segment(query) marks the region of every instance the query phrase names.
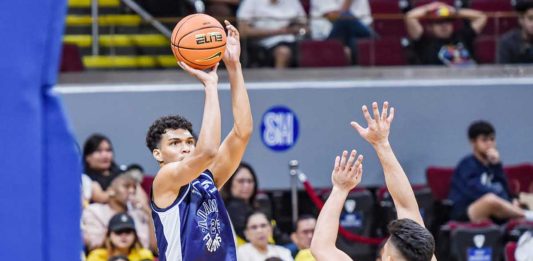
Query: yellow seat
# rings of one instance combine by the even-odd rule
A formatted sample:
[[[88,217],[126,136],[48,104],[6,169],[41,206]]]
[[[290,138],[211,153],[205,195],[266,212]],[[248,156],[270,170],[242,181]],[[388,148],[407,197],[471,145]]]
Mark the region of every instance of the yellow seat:
[[[99,42],[100,46],[105,47],[127,47],[131,46],[146,47],[169,47],[169,40],[165,36],[156,34],[149,34],[131,35],[118,34],[114,35],[99,35]],[[92,35],[64,35],[63,42],[71,44],[75,44],[82,48],[86,47],[90,47],[92,42]]]
[[[159,66],[167,68],[178,68],[177,62],[175,57],[172,55],[161,55],[156,57]]]
[[[86,8],[91,6],[91,1],[93,0],[68,0],[68,7],[79,8]],[[118,7],[120,4],[120,0],[98,0],[98,6],[101,7]]]
[[[94,69],[117,68],[123,69],[132,68],[152,68],[156,66],[156,60],[151,56],[84,56],[83,59],[84,66],[89,69]]]
[[[101,15],[98,19],[98,24],[101,26],[139,26],[142,21],[141,17],[137,15]],[[67,15],[66,22],[66,26],[91,26],[92,22],[92,17],[89,15]]]

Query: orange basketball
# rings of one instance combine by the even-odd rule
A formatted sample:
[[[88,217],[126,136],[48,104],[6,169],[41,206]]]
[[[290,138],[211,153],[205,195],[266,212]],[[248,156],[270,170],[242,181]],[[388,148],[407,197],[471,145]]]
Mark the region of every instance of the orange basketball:
[[[214,18],[208,15],[202,14],[194,14],[183,18],[182,20],[178,22],[173,31],[171,39],[171,48],[177,60],[181,61],[194,68],[204,70],[212,67],[221,60],[224,54],[226,45],[226,34],[223,26]]]

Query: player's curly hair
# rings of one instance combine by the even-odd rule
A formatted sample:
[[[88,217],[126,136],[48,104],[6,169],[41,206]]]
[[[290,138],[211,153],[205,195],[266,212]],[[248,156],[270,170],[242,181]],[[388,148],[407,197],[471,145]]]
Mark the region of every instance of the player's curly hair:
[[[178,115],[171,115],[169,116],[164,116],[154,121],[154,122],[149,128],[146,137],[146,145],[151,152],[158,147],[161,140],[162,135],[169,129],[175,130],[176,129],[183,129],[187,130],[195,137],[192,127],[192,123],[183,117]]]
[[[402,255],[407,261],[431,261],[435,248],[435,242],[431,233],[424,227],[412,220],[404,218],[392,221],[388,226],[388,229],[390,234],[389,241]]]

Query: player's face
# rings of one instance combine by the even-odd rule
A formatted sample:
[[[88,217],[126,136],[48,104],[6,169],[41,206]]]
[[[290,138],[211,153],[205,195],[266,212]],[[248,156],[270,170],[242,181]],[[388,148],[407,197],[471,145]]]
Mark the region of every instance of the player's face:
[[[524,14],[519,16],[519,22],[524,31],[530,36],[533,36],[533,8],[529,8]]]
[[[110,233],[110,238],[111,242],[116,248],[123,249],[127,249],[131,247],[134,243],[135,239],[135,235],[133,230],[128,229],[128,230],[119,231]]]
[[[471,141],[472,146],[475,153],[478,153],[484,157],[488,156],[487,155],[487,151],[492,148],[495,148],[496,146],[495,136],[493,135],[479,135],[475,140]]]
[[[165,133],[162,136],[160,143],[159,149],[154,150],[154,156],[159,162],[163,162],[164,164],[172,162],[178,162],[189,156],[193,152],[195,148],[195,140],[192,134],[188,130],[184,129],[167,129]]]
[[[449,21],[438,21],[440,22],[436,22],[432,23],[430,27],[434,36],[441,39],[445,39],[450,38],[453,33],[454,29],[453,28],[453,23]]]
[[[245,235],[248,240],[253,245],[257,248],[265,248],[268,244],[268,240],[272,234],[272,228],[266,217],[262,214],[256,214],[250,217],[245,231]]]
[[[86,155],[86,160],[89,167],[94,170],[101,171],[105,171],[110,169],[113,159],[113,152],[109,143],[105,140],[100,143],[97,150],[87,156]]]
[[[304,219],[306,220],[301,220],[298,224],[298,230],[296,231],[296,235],[298,243],[298,248],[301,249],[306,249],[310,248],[310,246],[314,232],[316,224],[316,220],[314,219]]]
[[[232,181],[231,189],[231,193],[233,197],[240,198],[240,199],[249,200],[252,196],[254,192],[255,181],[253,176],[247,168],[240,168],[235,175]]]

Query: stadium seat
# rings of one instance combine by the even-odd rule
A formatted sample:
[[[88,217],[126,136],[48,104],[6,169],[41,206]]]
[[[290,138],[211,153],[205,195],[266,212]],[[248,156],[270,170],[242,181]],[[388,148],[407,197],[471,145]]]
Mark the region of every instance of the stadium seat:
[[[489,222],[475,223],[468,223],[450,222],[441,228],[438,239],[437,246],[437,258],[440,260],[454,260],[458,261],[479,260],[500,260],[502,253],[503,244],[502,242],[503,238],[501,229],[496,225]]]
[[[515,257],[514,255],[517,247],[517,243],[515,242],[508,242],[505,246],[505,260],[508,261],[515,261]]]
[[[358,41],[358,64],[364,66],[381,66],[406,65],[405,49],[401,44],[401,39],[398,37],[389,37],[373,40],[362,40]]]
[[[495,62],[496,50],[496,39],[492,36],[481,36],[476,39],[474,46],[476,62],[480,64],[491,64]]]
[[[85,69],[84,68],[79,50],[77,46],[76,45],[68,44],[63,44],[61,62],[60,71],[63,72],[77,72],[82,71]]]
[[[369,1],[369,2],[372,14],[381,14],[400,13],[399,4],[398,6],[398,1],[384,0],[373,0]]]
[[[384,37],[388,38],[394,36],[399,38],[407,35],[407,33],[405,25],[402,19],[394,19],[376,18],[375,20],[374,18],[373,26],[374,30],[380,37]]]
[[[470,8],[486,12],[508,12],[513,11],[513,9],[511,5],[511,1],[499,0],[472,0],[471,3]]]
[[[154,179],[154,176],[150,176],[146,175],[145,177],[144,175],[142,182],[141,181],[141,186],[145,192],[149,195],[150,195],[151,191],[152,184]]]
[[[438,201],[442,201],[447,199],[449,193],[451,181],[454,172],[454,168],[436,167],[430,166],[426,171],[426,176],[428,185],[431,189],[434,199]]]
[[[374,219],[375,207],[374,198],[372,194],[369,190],[362,188],[357,188],[350,192],[345,202],[341,217],[340,225],[350,232],[353,233],[368,237],[373,235],[375,218]],[[337,246],[355,260],[366,260],[374,256],[375,247],[371,245],[367,245],[359,244],[358,247],[354,247],[354,242],[348,240],[341,236],[339,236],[337,242]],[[328,192],[321,196],[325,201],[330,192]]]
[[[533,222],[531,221],[524,220],[520,219],[513,219],[508,222],[504,227],[507,238],[505,238],[509,241],[518,241],[518,240],[523,233],[527,231],[533,231]]]
[[[513,16],[504,16],[500,17],[489,17],[486,25],[483,30],[482,29],[481,35],[488,35],[492,36],[497,37],[507,32],[508,31],[519,27],[517,17]]]
[[[516,195],[521,192],[532,192],[533,186],[533,165],[529,164],[520,164],[522,165],[508,166],[504,167],[504,171],[508,179],[508,182],[512,193]]]
[[[348,66],[349,64],[344,51],[344,47],[339,41],[333,40],[317,41],[310,40],[306,41],[299,42],[299,67],[335,67]]]

